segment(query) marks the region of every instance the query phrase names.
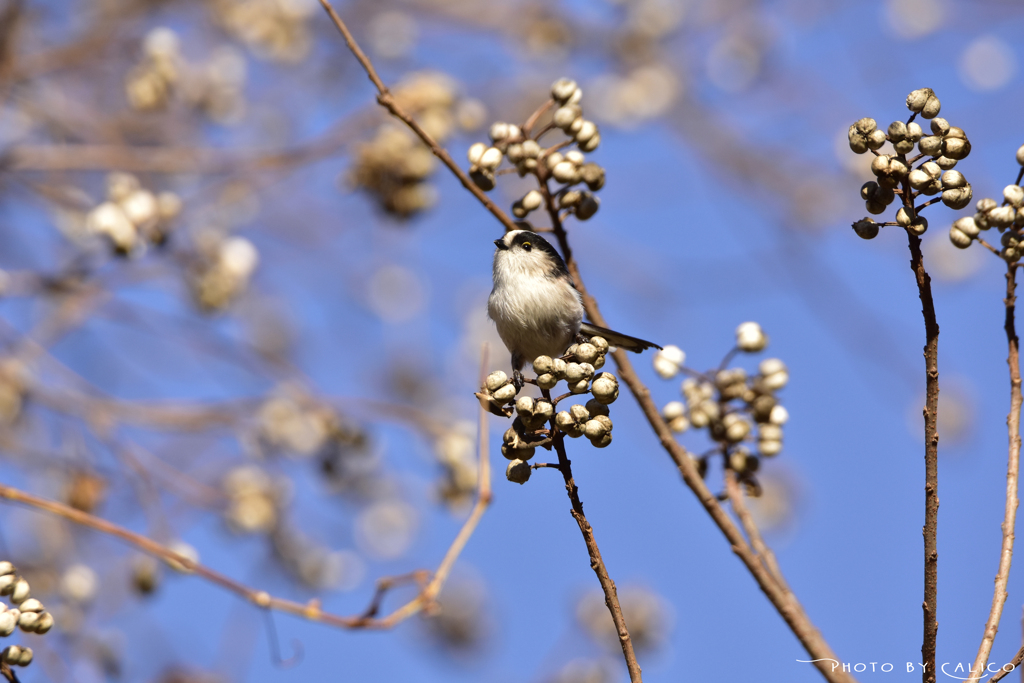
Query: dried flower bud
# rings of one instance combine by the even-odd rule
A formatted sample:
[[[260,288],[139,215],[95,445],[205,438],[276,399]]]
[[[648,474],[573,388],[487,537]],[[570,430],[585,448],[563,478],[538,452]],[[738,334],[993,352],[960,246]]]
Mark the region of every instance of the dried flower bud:
[[[987,212],[988,221],[991,226],[999,228],[1004,228],[1008,227],[1014,223],[1016,217],[1016,213],[1013,207],[1009,206],[999,206]]]
[[[980,229],[973,217],[963,217],[954,222],[953,227],[954,227],[969,237],[974,238],[979,235]]]
[[[499,167],[503,158],[502,152],[497,147],[490,147],[483,152],[478,160],[477,164],[482,170],[493,171]]]
[[[935,95],[933,90],[929,88],[924,88],[915,90],[908,95],[906,102],[908,109],[921,115],[924,119],[931,119],[938,115],[941,107],[940,101]]]
[[[596,376],[592,384],[591,390],[596,400],[606,405],[612,403],[617,399],[619,391],[617,379],[609,373],[603,372]]]
[[[494,189],[496,183],[494,174],[490,171],[479,167],[476,167],[470,170],[470,178],[479,189],[486,192]]]
[[[780,359],[770,358],[761,362],[759,366],[759,370],[762,377],[761,384],[768,390],[772,391],[783,388],[788,382],[788,371],[784,363]]]
[[[54,624],[54,619],[51,613],[47,612],[43,612],[39,617],[34,626],[34,632],[40,634],[44,634],[50,630]]]
[[[14,566],[10,561],[0,561],[0,576],[5,576],[13,574],[17,571]]]
[[[579,90],[577,83],[573,80],[566,78],[562,78],[555,82],[551,88],[551,96],[556,102],[563,103],[567,102],[573,98]]]
[[[490,373],[485,380],[485,388],[490,392],[496,391],[499,388],[508,383],[508,377],[502,370],[497,370]]]
[[[772,424],[783,425],[788,421],[789,417],[787,409],[781,405],[777,405],[772,409],[769,420]]]
[[[492,395],[495,401],[502,404],[510,402],[514,399],[517,393],[516,387],[512,384],[507,384],[494,391]]]
[[[748,352],[758,352],[764,349],[768,343],[768,337],[764,333],[760,325],[755,322],[743,322],[736,329],[736,345],[741,351]]]
[[[592,121],[584,120],[579,129],[575,134],[575,140],[580,143],[585,143],[598,134],[598,128]]]
[[[933,96],[934,92],[929,88],[923,88],[912,91],[908,96],[906,100],[906,105],[910,111],[917,113],[922,111],[929,98]]]
[[[585,163],[580,170],[580,175],[583,181],[587,185],[590,190],[595,191],[602,189],[605,183],[605,172],[604,168],[594,163]]]
[[[581,151],[589,153],[596,150],[600,143],[601,137],[599,133],[595,133],[594,135],[584,142],[580,142],[578,146]]]
[[[560,379],[564,378],[567,368],[567,364],[562,358],[552,358],[552,365],[551,374]]]
[[[891,155],[882,155],[875,157],[871,165],[871,170],[878,179],[879,184],[885,187],[895,188],[909,170],[903,160]]]
[[[866,217],[854,223],[853,222],[852,226],[857,235],[863,239],[873,239],[879,234],[879,226],[873,219]]]
[[[930,123],[930,128],[933,134],[941,137],[945,135],[950,128],[950,125],[946,119],[938,117],[934,117]]]
[[[964,233],[954,226],[950,228],[949,236],[953,245],[961,249],[966,249],[972,244],[972,238]]]
[[[552,175],[556,181],[563,183],[574,183],[577,179],[578,170],[575,165],[568,161],[563,161],[552,167]]]
[[[550,390],[556,386],[559,380],[555,375],[548,373],[537,376],[537,384],[540,389],[545,390]]]
[[[673,345],[667,345],[655,354],[653,360],[654,369],[658,375],[665,379],[670,379],[676,376],[680,372],[682,364],[685,362],[685,352],[677,346]]]
[[[19,604],[27,600],[30,596],[30,588],[28,582],[23,578],[18,578],[14,583],[11,592],[11,601],[16,604]]]
[[[859,155],[870,149],[877,150],[885,143],[885,133],[877,129],[877,125],[874,119],[868,118],[862,118],[850,127],[848,134],[850,149]]]
[[[587,220],[595,214],[599,208],[599,200],[588,192],[583,192],[579,203],[576,207],[574,213],[579,220]]]
[[[943,204],[950,208],[957,210],[965,208],[970,202],[973,196],[972,189],[969,183],[964,186],[953,189],[945,189],[941,195]],[[956,171],[949,171],[946,173],[952,173]]]
[[[942,149],[942,138],[939,136],[928,136],[921,138],[917,146],[923,155],[935,157],[940,156]]]
[[[591,440],[599,439],[610,431],[606,428],[605,424],[596,419],[591,419],[584,424],[584,436]]]
[[[468,160],[473,166],[478,164],[483,154],[488,148],[483,142],[478,142],[471,145],[468,150],[467,155]]]
[[[30,598],[21,602],[18,606],[23,613],[27,612],[36,613],[44,611],[44,606],[40,601],[34,598]]]
[[[577,359],[582,363],[587,363],[592,365],[600,354],[595,346],[590,343],[583,343],[578,345],[575,354]]]
[[[6,637],[12,634],[17,626],[19,617],[20,616],[11,611],[5,611],[0,614],[0,637]]]
[[[916,216],[907,227],[908,231],[918,236],[923,235],[927,230],[928,226],[928,222],[926,218],[922,216]]]
[[[528,211],[532,211],[538,209],[543,203],[543,195],[537,190],[531,190],[525,194],[521,201],[522,206]]]
[[[1004,199],[1008,204],[1016,208],[1021,208],[1024,204],[1024,187],[1017,185],[1009,185],[1004,188],[1003,193]]]
[[[729,468],[738,473],[752,472],[757,470],[759,465],[757,458],[742,448],[737,448],[734,452],[730,454],[728,462]]]
[[[566,131],[578,120],[582,117],[582,112],[579,106],[574,104],[560,107],[556,109],[553,115],[553,123],[559,128]]]
[[[529,480],[532,473],[532,467],[525,461],[516,459],[509,462],[506,471],[506,478],[511,482],[520,484],[524,484]]]
[[[939,192],[941,188],[939,180],[942,170],[935,162],[929,161],[924,164],[919,168],[912,170],[909,174],[908,178],[912,188],[920,191],[926,195],[933,195]]]

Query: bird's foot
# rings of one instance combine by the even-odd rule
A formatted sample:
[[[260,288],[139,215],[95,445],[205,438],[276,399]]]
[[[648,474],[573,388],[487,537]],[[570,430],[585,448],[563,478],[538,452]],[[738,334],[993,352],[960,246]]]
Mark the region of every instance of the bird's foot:
[[[513,383],[516,389],[517,395],[519,391],[521,391],[525,383],[525,379],[524,376],[520,370],[513,370]]]

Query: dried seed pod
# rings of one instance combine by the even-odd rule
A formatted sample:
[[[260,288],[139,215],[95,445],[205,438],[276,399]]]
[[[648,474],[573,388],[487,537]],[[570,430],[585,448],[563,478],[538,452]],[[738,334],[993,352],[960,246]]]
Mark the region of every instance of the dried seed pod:
[[[506,478],[511,482],[520,484],[524,484],[529,480],[532,473],[532,467],[525,461],[516,459],[511,461],[508,465],[506,471]]]
[[[873,220],[867,217],[852,224],[852,226],[857,235],[863,239],[873,239],[879,234],[879,225]]]
[[[485,387],[488,391],[492,392],[508,383],[508,376],[502,370],[497,370],[490,373],[485,380]]]

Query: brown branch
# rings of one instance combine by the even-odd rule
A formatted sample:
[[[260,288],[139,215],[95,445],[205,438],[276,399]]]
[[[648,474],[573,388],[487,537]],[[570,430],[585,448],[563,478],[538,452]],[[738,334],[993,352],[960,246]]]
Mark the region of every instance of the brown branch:
[[[640,667],[637,661],[633,646],[617,595],[617,591],[614,582],[610,577],[604,563],[591,526],[585,516],[571,469],[571,462],[567,456],[564,443],[565,436],[564,432],[558,432],[553,439],[553,444],[558,457],[558,470],[562,473],[566,490],[572,506],[571,514],[578,524],[586,545],[590,558],[590,565],[597,576],[605,597],[605,603],[611,615],[627,666],[631,683],[638,683],[642,680]],[[547,391],[543,391],[546,397],[550,398]],[[552,418],[552,430],[555,422]]]
[[[269,593],[249,587],[174,551],[159,543],[111,522],[54,501],[48,500],[0,483],[0,499],[40,510],[117,538],[174,566],[178,566],[253,603],[258,607],[285,612],[314,622],[345,629],[389,629],[417,613],[433,606],[456,560],[474,531],[492,499],[489,464],[486,414],[481,408],[479,442],[479,471],[477,500],[469,517],[464,523],[431,579],[415,598],[385,617],[378,619],[368,613],[377,611],[385,590],[395,583],[395,579],[378,582],[378,590],[368,610],[357,616],[342,616],[321,611],[319,599],[304,603],[273,597]],[[412,575],[427,575],[422,570]]]
[[[785,580],[774,554],[764,541],[754,519],[745,504],[743,494],[739,486],[735,474],[730,470],[726,470],[725,475],[726,491],[731,505],[746,533],[755,554],[782,590],[791,595],[792,591]]]
[[[939,501],[937,490],[938,486],[938,442],[937,423],[939,388],[939,376],[937,364],[939,327],[936,318],[929,276],[924,266],[920,237],[908,231],[909,246],[911,253],[911,266],[917,282],[925,325],[926,339],[924,350],[926,369],[926,404],[924,410],[925,460],[925,524],[923,528],[924,552],[923,642],[922,646],[923,668],[923,683],[934,683],[936,646],[938,628],[937,615],[937,587],[938,583],[937,560],[937,528]],[[912,213],[914,206],[905,199]]]
[[[405,124],[429,147],[431,151],[456,177],[465,188],[493,215],[502,223],[507,231],[518,229],[514,221],[494,203],[487,196],[452,159],[448,152],[433,139],[398,103],[378,75],[370,60],[357,44],[347,26],[336,12],[328,0],[319,0],[343,37],[349,49],[366,72],[370,80],[378,91],[377,102]]]
[[[991,609],[969,682],[973,683],[979,680],[987,663],[998,629],[1007,595],[1007,587],[1015,537],[1015,522],[1018,502],[1019,460],[1021,446],[1020,425],[1020,415],[1022,404],[1021,381],[1019,363],[1019,342],[1015,328],[1015,280],[1017,264],[1008,264],[1006,276],[1005,320],[1004,327],[1008,343],[1008,362],[1010,378],[1011,405],[1007,420],[1009,448],[1006,484],[1006,498],[1004,518],[1002,525],[1002,544]]]

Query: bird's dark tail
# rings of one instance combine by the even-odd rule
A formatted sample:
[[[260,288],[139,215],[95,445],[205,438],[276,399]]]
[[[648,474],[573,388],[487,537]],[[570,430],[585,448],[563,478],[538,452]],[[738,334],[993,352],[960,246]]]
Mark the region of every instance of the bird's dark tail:
[[[654,343],[625,335],[587,322],[582,322],[580,330],[582,335],[589,337],[599,336],[605,339],[610,345],[638,353],[650,348],[656,348],[660,350],[662,347]]]

